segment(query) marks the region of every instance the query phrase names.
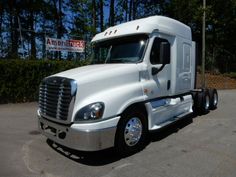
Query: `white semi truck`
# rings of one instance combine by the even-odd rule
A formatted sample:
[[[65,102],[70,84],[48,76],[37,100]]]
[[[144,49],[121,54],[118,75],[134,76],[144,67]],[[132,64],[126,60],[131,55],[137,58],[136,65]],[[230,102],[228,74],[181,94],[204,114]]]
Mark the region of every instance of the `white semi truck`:
[[[73,149],[85,151],[95,151],[105,149],[114,146],[119,152],[126,153],[133,152],[144,147],[150,131],[157,130],[174,122],[194,112],[203,114],[217,107],[218,97],[216,89],[196,89],[196,73],[195,42],[192,41],[191,29],[184,24],[173,19],[161,16],[153,16],[136,20],[111,27],[95,36],[92,40],[93,49],[92,64],[87,66],[76,68],[47,77],[42,82],[40,86],[39,97],[38,121],[40,131],[49,139],[57,143]]]

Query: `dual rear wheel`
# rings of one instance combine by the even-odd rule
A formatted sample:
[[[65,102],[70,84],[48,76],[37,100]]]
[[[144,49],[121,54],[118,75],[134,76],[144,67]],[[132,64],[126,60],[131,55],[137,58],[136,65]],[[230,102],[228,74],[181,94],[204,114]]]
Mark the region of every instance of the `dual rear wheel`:
[[[196,114],[200,114],[200,115],[208,113],[211,110],[213,110],[217,108],[218,100],[218,94],[216,89],[203,89],[202,91],[195,93],[194,98],[194,104],[193,109]]]
[[[210,99],[210,108],[211,110],[215,110],[217,108],[218,102],[218,94],[216,89],[210,89],[209,93]]]

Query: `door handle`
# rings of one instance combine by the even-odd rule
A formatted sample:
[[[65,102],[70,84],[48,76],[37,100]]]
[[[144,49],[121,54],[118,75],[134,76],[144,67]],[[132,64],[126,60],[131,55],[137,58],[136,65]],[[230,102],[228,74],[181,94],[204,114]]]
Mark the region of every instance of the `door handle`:
[[[169,90],[171,85],[171,81],[169,79],[167,82],[167,90]]]

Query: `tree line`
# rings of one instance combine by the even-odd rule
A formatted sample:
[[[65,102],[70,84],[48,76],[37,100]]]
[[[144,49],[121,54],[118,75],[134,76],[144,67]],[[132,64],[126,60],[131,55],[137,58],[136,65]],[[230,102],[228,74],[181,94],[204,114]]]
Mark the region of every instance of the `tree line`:
[[[187,1],[179,0],[0,0],[0,58],[18,58],[39,59],[43,58],[60,59],[64,59],[81,58],[80,54],[57,52],[46,52],[45,45],[45,36],[52,37],[69,39],[80,39],[85,40],[89,49],[89,42],[93,35],[104,30],[110,26],[137,19],[153,15],[162,15],[170,17],[180,21],[191,27],[193,34],[193,40],[197,42],[197,47],[199,52],[198,58],[201,58],[202,15],[204,10],[206,11],[206,67],[209,69],[217,69],[223,72],[232,71],[236,69],[236,55],[235,51],[236,47],[236,0],[207,0],[207,5],[205,10],[202,6],[202,0],[191,0]]]

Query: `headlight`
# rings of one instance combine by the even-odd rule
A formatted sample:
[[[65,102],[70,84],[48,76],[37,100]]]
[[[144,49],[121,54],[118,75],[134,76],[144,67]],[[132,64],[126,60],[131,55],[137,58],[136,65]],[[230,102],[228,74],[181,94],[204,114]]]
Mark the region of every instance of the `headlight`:
[[[96,120],[102,117],[103,115],[104,108],[104,104],[101,102],[96,102],[98,103],[93,103],[86,106],[79,110],[75,117],[75,121],[83,121]]]

